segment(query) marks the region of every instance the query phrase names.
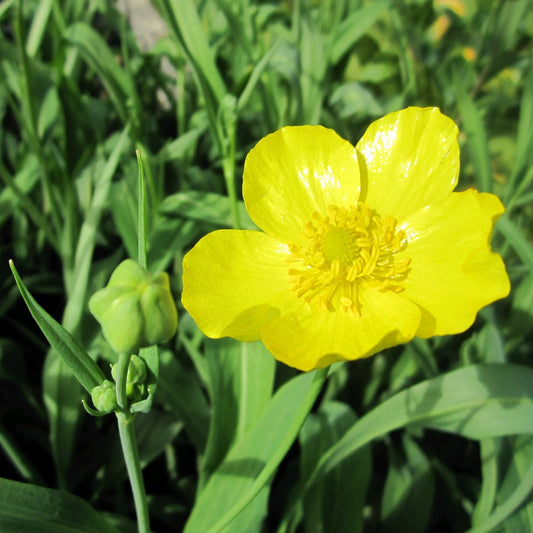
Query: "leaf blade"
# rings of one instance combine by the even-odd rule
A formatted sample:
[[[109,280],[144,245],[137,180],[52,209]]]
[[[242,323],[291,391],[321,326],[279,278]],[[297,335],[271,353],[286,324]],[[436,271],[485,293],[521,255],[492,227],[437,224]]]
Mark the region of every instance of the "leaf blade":
[[[40,306],[27,289],[19,275],[12,260],[10,260],[9,264],[20,292],[30,312],[52,347],[54,348],[77,378],[83,387],[89,392],[96,386],[100,384],[105,378],[103,373],[98,366],[71,335]]]

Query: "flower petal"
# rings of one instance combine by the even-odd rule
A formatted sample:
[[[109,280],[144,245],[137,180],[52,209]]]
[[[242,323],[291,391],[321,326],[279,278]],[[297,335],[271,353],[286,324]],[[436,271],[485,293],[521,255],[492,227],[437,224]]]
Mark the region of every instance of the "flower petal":
[[[457,127],[451,119],[441,114],[437,108],[419,108],[411,107],[388,115],[372,123],[356,146],[360,162],[362,187],[361,199],[381,215],[391,215],[400,221],[420,207],[444,200],[456,186],[459,172],[459,150],[457,142]]]
[[[421,209],[408,218],[402,226],[407,235],[408,245],[403,254],[411,259],[410,271],[404,285],[406,290],[401,293],[422,307],[422,319],[417,336],[428,337],[435,335],[452,334],[464,331],[474,322],[477,313],[482,307],[508,295],[510,288],[510,283],[501,257],[490,250],[490,238],[494,221],[504,211],[501,202],[493,195],[470,190],[453,194],[444,202]]]
[[[295,296],[291,290],[288,282],[287,247],[261,232],[256,231],[220,230],[211,233],[202,238],[185,257],[183,263],[183,287],[182,302],[200,328],[207,336],[215,338],[230,336],[242,341],[259,340],[261,328],[265,321],[279,313],[281,308],[290,309],[295,303]]]
[[[243,196],[249,215],[258,226],[271,236],[283,242],[300,242],[303,225],[310,220],[314,211],[325,213],[328,205],[347,206],[358,201],[360,188],[359,169],[355,148],[332,130],[319,126],[297,126],[283,128],[263,138],[249,153],[245,162],[243,180]]]
[[[264,326],[261,337],[268,350],[279,360],[288,365],[304,371],[327,366],[337,361],[353,360],[369,356],[388,347],[407,342],[415,335],[420,319],[420,309],[408,300],[390,291],[380,292],[374,289],[361,288],[359,296],[362,309],[361,317],[357,318],[347,313],[323,311],[314,306],[304,305],[294,312],[280,315],[268,321]]]

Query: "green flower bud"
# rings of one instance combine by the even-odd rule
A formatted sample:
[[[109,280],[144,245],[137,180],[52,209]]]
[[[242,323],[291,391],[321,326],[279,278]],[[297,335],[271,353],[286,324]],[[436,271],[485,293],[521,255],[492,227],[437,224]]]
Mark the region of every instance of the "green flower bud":
[[[103,412],[109,412],[114,410],[117,406],[115,385],[110,380],[104,380],[101,384],[95,387],[91,391],[91,398],[94,405],[97,410]]]
[[[128,398],[132,397],[134,393],[134,385],[143,383],[147,377],[147,369],[146,364],[142,358],[134,354],[130,358],[126,379],[126,393]],[[111,373],[114,380],[117,381],[117,363],[111,366]]]
[[[127,375],[127,382],[136,383],[141,383],[145,381],[147,377],[147,371],[146,364],[142,358],[134,354],[133,354],[130,359]]]
[[[96,292],[89,301],[89,309],[101,325],[105,337],[114,350],[118,352],[131,353],[139,348],[167,341],[176,333],[178,317],[176,307],[170,291],[168,274],[164,273],[152,274],[130,259],[126,259],[115,269],[106,287]]]
[[[127,396],[129,400],[133,403],[139,402],[147,397],[147,388],[145,383],[138,383],[134,384],[127,384]],[[128,391],[129,388],[129,393]]]

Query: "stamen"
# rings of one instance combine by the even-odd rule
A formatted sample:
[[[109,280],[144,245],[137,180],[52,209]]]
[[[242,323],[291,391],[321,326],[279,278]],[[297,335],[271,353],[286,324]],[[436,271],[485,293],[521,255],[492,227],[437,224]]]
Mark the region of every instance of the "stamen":
[[[310,221],[304,225],[303,234],[307,240],[303,246],[289,244],[291,254],[288,260],[292,265],[288,272],[291,285],[297,296],[307,302],[316,304],[319,308],[331,311],[339,310],[359,317],[361,312],[358,296],[360,284],[376,287],[381,291],[401,292],[409,271],[410,259],[397,257],[398,252],[404,250],[407,245],[405,233],[397,227],[396,219],[389,215],[382,218],[362,202],[348,208],[329,205],[325,217],[317,212],[313,213]]]

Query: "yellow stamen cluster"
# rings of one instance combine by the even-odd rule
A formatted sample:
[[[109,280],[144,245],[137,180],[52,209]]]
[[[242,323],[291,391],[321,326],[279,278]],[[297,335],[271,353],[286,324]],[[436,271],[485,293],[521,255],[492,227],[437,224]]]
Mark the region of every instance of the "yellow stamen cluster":
[[[407,246],[405,233],[397,227],[396,220],[390,216],[382,218],[362,202],[348,208],[329,205],[327,215],[323,216],[317,212],[313,213],[312,218],[304,227],[305,244],[301,245],[291,244],[289,261],[293,266],[289,270],[290,282],[295,293],[307,302],[316,303],[320,308],[332,311],[339,309],[360,316],[360,304],[358,298],[358,288],[362,283],[374,286],[383,291],[388,290],[399,292],[403,290],[402,282],[407,278],[410,262],[408,258],[397,259],[396,254]]]

